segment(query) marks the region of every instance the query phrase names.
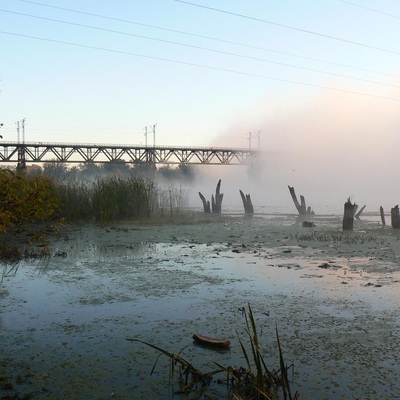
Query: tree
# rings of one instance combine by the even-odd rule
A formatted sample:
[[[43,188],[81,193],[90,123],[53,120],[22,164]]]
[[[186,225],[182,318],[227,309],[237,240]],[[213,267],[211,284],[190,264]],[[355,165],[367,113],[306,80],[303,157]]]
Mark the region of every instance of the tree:
[[[48,162],[44,163],[43,172],[43,173],[46,177],[51,178],[57,181],[61,181],[65,179],[68,171],[67,165],[65,163],[57,161],[51,161],[53,162]]]
[[[47,178],[42,176],[31,177],[18,175],[9,170],[0,169],[0,232],[6,235],[8,228],[16,226],[24,227],[28,224],[38,222],[48,221],[54,218],[60,202],[54,194],[53,185],[51,181]]]

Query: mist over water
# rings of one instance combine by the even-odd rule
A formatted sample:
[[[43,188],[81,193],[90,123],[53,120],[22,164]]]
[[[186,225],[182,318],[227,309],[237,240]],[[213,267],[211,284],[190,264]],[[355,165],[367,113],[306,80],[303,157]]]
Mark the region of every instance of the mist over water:
[[[219,168],[207,171],[210,186],[219,179],[223,179],[222,190],[227,193],[241,189],[247,193],[251,193],[254,205],[290,207],[292,203],[287,186],[294,186],[298,195],[304,195],[308,204],[317,212],[319,207],[341,210],[348,197],[360,206],[366,205],[366,211],[378,212],[381,205],[387,211],[400,202],[400,192],[398,183],[398,150],[400,146],[400,115],[398,111],[398,103],[376,98],[340,93],[329,93],[319,96],[317,101],[285,109],[284,104],[277,105],[274,98],[268,98],[256,106],[257,112],[252,112],[247,119],[242,114],[241,121],[234,118],[238,128],[231,126],[230,133],[241,131],[244,137],[253,129],[244,130],[245,125],[252,127],[257,126],[261,131],[260,149],[263,153],[257,173],[249,176],[247,166]],[[258,142],[254,139],[252,148],[256,149]],[[217,140],[218,145],[224,145],[223,140]]]

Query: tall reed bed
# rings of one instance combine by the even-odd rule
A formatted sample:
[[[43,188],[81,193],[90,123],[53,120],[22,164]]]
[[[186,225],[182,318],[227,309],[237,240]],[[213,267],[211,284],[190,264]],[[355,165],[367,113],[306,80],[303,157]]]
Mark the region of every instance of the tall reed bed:
[[[177,188],[173,185],[157,186],[153,181],[135,176],[124,178],[114,176],[87,182],[75,182],[56,185],[56,190],[61,202],[62,217],[71,222],[93,220],[104,223],[138,218],[149,217],[159,214],[170,213],[176,213],[187,204],[187,195],[181,187]]]
[[[151,216],[153,211],[156,192],[156,188],[153,182],[136,177],[124,178],[110,177],[103,180],[96,181],[94,185],[93,204],[95,212],[95,218],[98,220],[117,220],[128,219],[138,217],[147,217]]]
[[[71,222],[80,221],[85,221],[94,218],[92,203],[92,183],[75,182],[64,184],[59,183],[55,184],[55,190],[61,202],[61,211],[62,215],[66,220]]]
[[[181,185],[177,186],[176,184],[172,183],[165,183],[157,188],[157,212],[161,215],[167,214],[172,215],[177,215],[183,209],[188,206],[188,195],[189,191],[185,187]]]

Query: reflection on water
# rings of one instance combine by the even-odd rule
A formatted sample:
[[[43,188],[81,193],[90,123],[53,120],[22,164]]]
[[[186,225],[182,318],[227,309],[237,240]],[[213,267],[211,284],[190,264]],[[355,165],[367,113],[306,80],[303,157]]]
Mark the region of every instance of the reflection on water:
[[[19,266],[20,262],[16,262],[11,264],[10,263],[6,263],[3,265],[3,269],[0,283],[2,283],[4,279],[4,278],[13,277],[17,273]]]

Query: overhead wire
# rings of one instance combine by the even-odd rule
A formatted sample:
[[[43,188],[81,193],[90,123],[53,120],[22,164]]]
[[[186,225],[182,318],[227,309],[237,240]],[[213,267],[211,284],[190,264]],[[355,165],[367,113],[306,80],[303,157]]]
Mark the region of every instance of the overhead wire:
[[[320,73],[333,76],[349,79],[370,83],[377,85],[400,88],[398,85],[384,83],[362,78],[360,78],[342,74],[329,72],[317,69],[306,67],[275,61],[265,59],[257,57],[243,55],[236,53],[219,50],[183,43],[141,35],[100,27],[56,19],[8,10],[0,9],[0,12],[8,13],[27,17],[64,24],[102,31],[122,35],[165,43],[197,49],[205,51],[237,57],[282,66],[299,69],[307,71]]]
[[[42,41],[59,44],[109,52],[143,58],[189,66],[231,73],[244,76],[256,77],[270,80],[299,85],[316,88],[326,89],[327,90],[352,94],[394,101],[400,101],[400,98],[396,98],[371,94],[370,93],[366,93],[320,85],[280,78],[273,77],[265,75],[252,73],[217,67],[194,63],[147,55],[112,49],[102,47],[52,39],[17,33],[4,31],[0,30],[0,34],[10,35],[18,37],[27,38]]]
[[[356,7],[377,13],[387,16],[397,19],[400,19],[400,16],[399,16],[389,13],[372,8],[358,4],[349,1],[343,0],[337,0],[337,1],[354,6],[355,7]]]
[[[29,0],[16,0],[21,2],[64,11],[108,20],[141,26],[153,29],[161,30],[167,32],[175,33],[219,42],[264,51],[296,58],[332,65],[352,69],[371,73],[398,78],[400,77],[397,75],[378,71],[344,64],[296,54],[275,50],[268,48],[232,41],[222,39],[204,35],[201,35],[189,32],[167,28],[148,24],[140,23],[135,21],[113,17],[100,14],[93,13],[62,7],[47,4]]]
[[[251,16],[217,8],[198,4],[183,0],[173,0],[176,2],[185,4],[196,7],[207,9],[213,11],[230,15],[237,17],[256,21],[292,30],[333,40],[362,47],[393,54],[400,55],[399,51],[392,50],[384,48],[350,40],[326,34],[288,25],[275,22],[264,19]]]

